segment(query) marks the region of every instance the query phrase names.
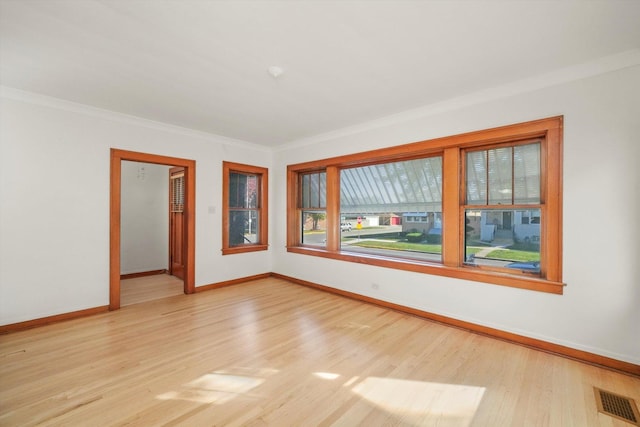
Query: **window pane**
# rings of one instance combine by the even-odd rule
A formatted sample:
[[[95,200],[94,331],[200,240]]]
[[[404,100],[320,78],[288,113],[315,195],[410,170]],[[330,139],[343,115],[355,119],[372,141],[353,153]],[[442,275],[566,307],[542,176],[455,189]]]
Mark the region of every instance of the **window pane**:
[[[246,203],[246,207],[254,209],[259,207],[258,200],[259,200],[258,195],[258,187],[259,177],[255,175],[247,175],[247,186]]]
[[[466,190],[467,188],[467,204],[486,204],[487,200],[487,196],[486,192],[487,188],[487,151],[475,151],[467,153]]]
[[[301,175],[301,208],[326,208],[326,172],[319,172],[317,173],[310,173]]]
[[[320,197],[320,183],[319,174],[311,174],[310,177],[309,194],[310,192],[310,207],[319,207],[320,205],[319,201]]]
[[[319,191],[317,208],[325,208],[326,206],[326,173],[323,172],[318,174],[318,183]]]
[[[467,152],[466,161],[466,176],[467,205],[500,205],[521,204],[540,204],[540,142],[530,144]]]
[[[488,150],[488,163],[489,199],[488,203],[491,205],[496,204],[511,204],[513,191],[512,186],[512,147],[502,148]]]
[[[260,225],[258,219],[258,211],[252,210],[232,211],[229,212],[229,246],[247,245],[259,243],[259,229]]]
[[[231,172],[229,179],[229,207],[234,208],[258,208],[258,176]]]
[[[514,147],[514,203],[519,204],[540,204],[540,143],[531,144]]]
[[[503,210],[474,210],[466,209],[465,214],[465,264],[470,265],[505,268],[538,275],[540,274],[540,230],[541,220],[540,209],[524,210],[507,209]]]
[[[434,157],[366,166],[341,170],[340,176],[341,224],[341,249],[346,251],[441,262],[442,210],[442,157]]]
[[[242,195],[246,190],[246,181],[243,179],[244,175],[231,172],[229,178],[229,207],[234,207],[238,208],[242,207]]]
[[[326,211],[301,211],[302,219],[302,244],[322,247],[326,246]]]
[[[310,200],[310,193],[309,189],[310,183],[310,179],[311,179],[309,174],[301,175],[301,207],[311,207]]]

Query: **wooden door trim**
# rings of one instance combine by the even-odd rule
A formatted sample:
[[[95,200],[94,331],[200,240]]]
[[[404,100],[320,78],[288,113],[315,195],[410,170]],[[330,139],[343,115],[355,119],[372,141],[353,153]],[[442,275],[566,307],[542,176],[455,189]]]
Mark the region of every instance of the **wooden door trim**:
[[[187,159],[116,149],[112,148],[111,153],[110,176],[110,273],[109,310],[116,310],[120,308],[120,272],[121,260],[120,255],[121,211],[121,164],[123,160],[172,166],[185,167],[185,199],[186,243],[184,281],[184,290],[185,294],[195,293],[195,161]]]

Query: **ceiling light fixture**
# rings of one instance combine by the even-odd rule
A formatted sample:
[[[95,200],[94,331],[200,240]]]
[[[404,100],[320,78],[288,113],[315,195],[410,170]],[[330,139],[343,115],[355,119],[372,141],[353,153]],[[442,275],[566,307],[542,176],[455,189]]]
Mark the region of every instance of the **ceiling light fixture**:
[[[269,74],[275,78],[278,78],[284,71],[281,67],[275,66],[270,66],[268,69]]]

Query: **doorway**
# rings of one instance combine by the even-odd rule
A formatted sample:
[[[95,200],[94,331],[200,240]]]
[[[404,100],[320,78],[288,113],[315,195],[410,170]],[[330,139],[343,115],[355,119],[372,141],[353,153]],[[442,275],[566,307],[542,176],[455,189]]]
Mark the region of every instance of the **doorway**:
[[[183,208],[181,214],[181,220],[185,224],[181,229],[185,232],[180,242],[182,243],[181,254],[183,289],[185,294],[195,293],[195,170],[195,161],[191,160],[115,149],[111,149],[110,228],[110,297],[109,306],[110,310],[116,310],[120,308],[120,304],[121,242],[121,161],[130,161],[166,165],[181,168],[183,172],[182,178],[183,192]]]

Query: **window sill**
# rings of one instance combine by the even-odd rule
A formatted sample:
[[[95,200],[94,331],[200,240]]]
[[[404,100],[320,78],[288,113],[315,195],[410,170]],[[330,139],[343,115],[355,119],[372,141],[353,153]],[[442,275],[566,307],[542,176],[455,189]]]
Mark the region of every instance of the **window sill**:
[[[223,248],[221,253],[224,255],[228,255],[242,253],[250,252],[263,251],[268,250],[268,245],[255,244],[257,245],[250,245],[233,247]]]
[[[371,255],[355,254],[343,251],[333,252],[324,249],[300,246],[287,247],[288,252],[350,262],[414,272],[442,276],[505,286],[562,295],[565,284],[534,277],[483,270],[472,267],[454,267],[433,263],[427,263],[409,259],[390,258]]]

